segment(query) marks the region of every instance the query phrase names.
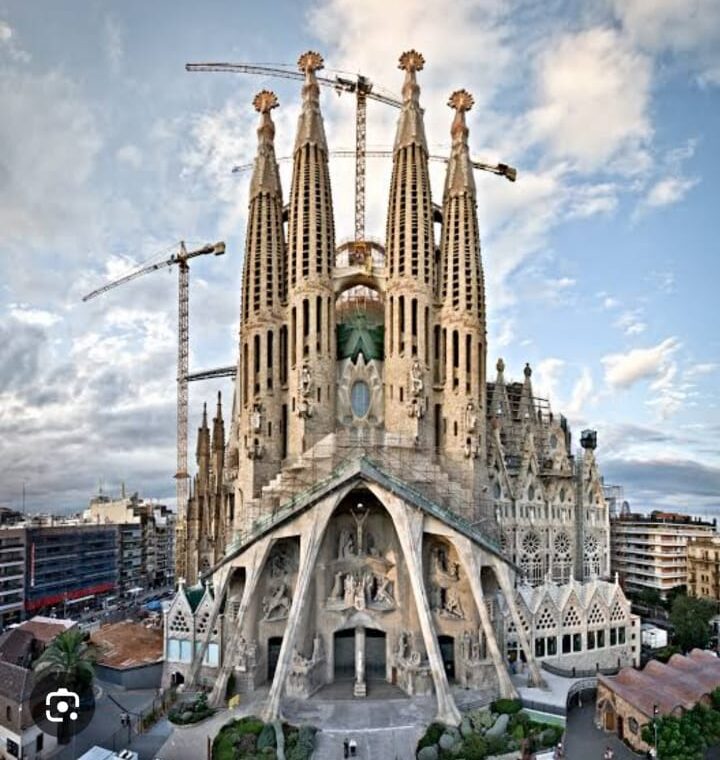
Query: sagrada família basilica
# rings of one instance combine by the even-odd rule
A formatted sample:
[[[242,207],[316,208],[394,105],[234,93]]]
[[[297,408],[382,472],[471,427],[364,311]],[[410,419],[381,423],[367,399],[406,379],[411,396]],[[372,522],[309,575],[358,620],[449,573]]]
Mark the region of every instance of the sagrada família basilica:
[[[451,147],[442,199],[433,202],[418,78],[424,57],[413,49],[399,57],[404,79],[394,145],[384,244],[359,239],[338,246],[317,72],[324,63],[316,52],[303,53],[298,62],[304,79],[288,201],[283,193],[274,147],[276,95],[264,89],[253,100],[259,119],[246,234],[237,375],[227,438],[220,400],[210,426],[205,412],[197,441],[197,473],[178,535],[179,589],[165,615],[165,681],[209,688],[216,705],[234,694],[266,687],[265,718],[278,717],[284,697],[309,697],[330,684],[345,684],[350,698],[371,699],[375,683],[391,683],[407,694],[435,694],[439,720],[457,724],[460,715],[452,692],[458,686],[511,697],[516,693],[510,674],[521,669],[532,684],[543,684],[543,665],[591,667],[634,663],[639,650],[639,630],[620,587],[609,576],[609,515],[595,457],[596,435],[584,430],[574,455],[567,421],[533,393],[531,368],[525,365],[522,382],[509,381],[501,358],[488,373],[485,294],[475,187],[465,119],[474,99],[463,89],[449,95]]]

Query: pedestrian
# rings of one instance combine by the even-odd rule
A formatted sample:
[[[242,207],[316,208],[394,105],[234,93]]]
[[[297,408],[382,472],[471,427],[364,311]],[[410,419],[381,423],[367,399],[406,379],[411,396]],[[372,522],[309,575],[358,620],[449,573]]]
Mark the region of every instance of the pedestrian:
[[[614,760],[615,754],[614,756],[614,752],[609,745],[608,745],[603,756],[603,760]]]
[[[350,757],[356,757],[357,753],[357,744],[355,740],[356,739],[351,739],[349,743]]]
[[[563,760],[564,755],[563,750],[562,742],[561,742],[557,744],[557,745],[554,752],[553,760]]]
[[[349,756],[349,740],[346,736],[343,742],[343,755],[346,760]]]

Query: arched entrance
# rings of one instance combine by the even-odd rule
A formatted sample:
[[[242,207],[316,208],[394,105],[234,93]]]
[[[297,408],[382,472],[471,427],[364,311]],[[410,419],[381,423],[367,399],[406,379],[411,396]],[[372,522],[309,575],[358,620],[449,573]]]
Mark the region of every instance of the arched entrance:
[[[442,660],[448,681],[453,682],[455,679],[455,654],[454,637],[447,635],[440,635],[438,638]]]
[[[382,630],[368,628],[365,632],[366,680],[381,680],[385,681],[387,676],[386,663],[386,635]]]
[[[349,629],[338,631],[334,634],[333,650],[334,658],[334,680],[346,680],[354,678],[355,670],[355,629]]]
[[[267,665],[268,681],[272,682],[275,674],[282,644],[282,637],[271,637],[268,639],[267,650]]]

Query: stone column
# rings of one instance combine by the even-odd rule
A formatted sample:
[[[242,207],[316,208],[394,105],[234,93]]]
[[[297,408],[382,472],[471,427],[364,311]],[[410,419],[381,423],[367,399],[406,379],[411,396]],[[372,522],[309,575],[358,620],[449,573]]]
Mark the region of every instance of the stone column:
[[[438,709],[436,720],[449,725],[459,725],[462,717],[456,705],[450,690],[435,629],[432,621],[429,602],[423,576],[422,555],[423,524],[424,516],[421,511],[410,507],[384,489],[369,484],[388,511],[392,518],[400,542],[411,583],[419,621],[434,683]]]
[[[355,628],[355,681],[353,691],[354,697],[365,697],[367,694],[367,689],[365,677],[365,670],[366,666],[365,657],[365,629],[362,625]]]
[[[453,538],[453,542],[457,550],[468,577],[475,602],[478,611],[488,650],[497,674],[501,696],[505,698],[516,698],[518,694],[511,680],[504,662],[503,656],[499,648],[485,602],[481,579],[481,570],[482,564],[479,550],[465,537]]]
[[[217,677],[209,700],[211,704],[220,705],[224,699],[228,677],[234,667],[237,644],[242,633],[246,611],[251,601],[254,597],[259,579],[269,552],[270,544],[270,537],[264,537],[248,548],[247,553],[241,558],[246,570],[245,583],[237,615],[234,621],[234,627],[227,645],[222,651],[222,667]],[[216,598],[216,603],[219,607],[226,591],[227,583],[235,566],[230,565],[227,570],[223,583],[223,593]],[[200,663],[206,654],[202,649],[197,655]],[[214,623],[208,626],[208,637],[214,626]]]
[[[519,615],[515,599],[513,586],[511,582],[507,564],[497,557],[493,557],[492,563],[500,588],[504,596],[513,621],[516,628],[518,641],[525,655],[530,673],[529,680],[529,685],[544,688],[546,684],[541,674]]]
[[[263,720],[268,723],[280,718],[280,702],[286,678],[291,666],[292,654],[295,646],[298,628],[319,549],[329,520],[335,507],[344,493],[331,495],[316,505],[312,511],[304,514],[297,519],[298,531],[300,535],[300,557],[297,580],[279,655],[276,671],[266,704],[262,713]]]

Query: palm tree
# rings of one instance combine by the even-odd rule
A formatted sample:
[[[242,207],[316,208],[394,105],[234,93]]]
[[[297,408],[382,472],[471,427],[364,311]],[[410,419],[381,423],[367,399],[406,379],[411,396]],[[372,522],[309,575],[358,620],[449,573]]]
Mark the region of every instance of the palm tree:
[[[39,675],[52,674],[62,680],[66,687],[79,692],[86,688],[92,683],[94,675],[94,658],[85,639],[85,635],[81,630],[73,629],[59,634],[50,644],[35,664],[35,670]]]

